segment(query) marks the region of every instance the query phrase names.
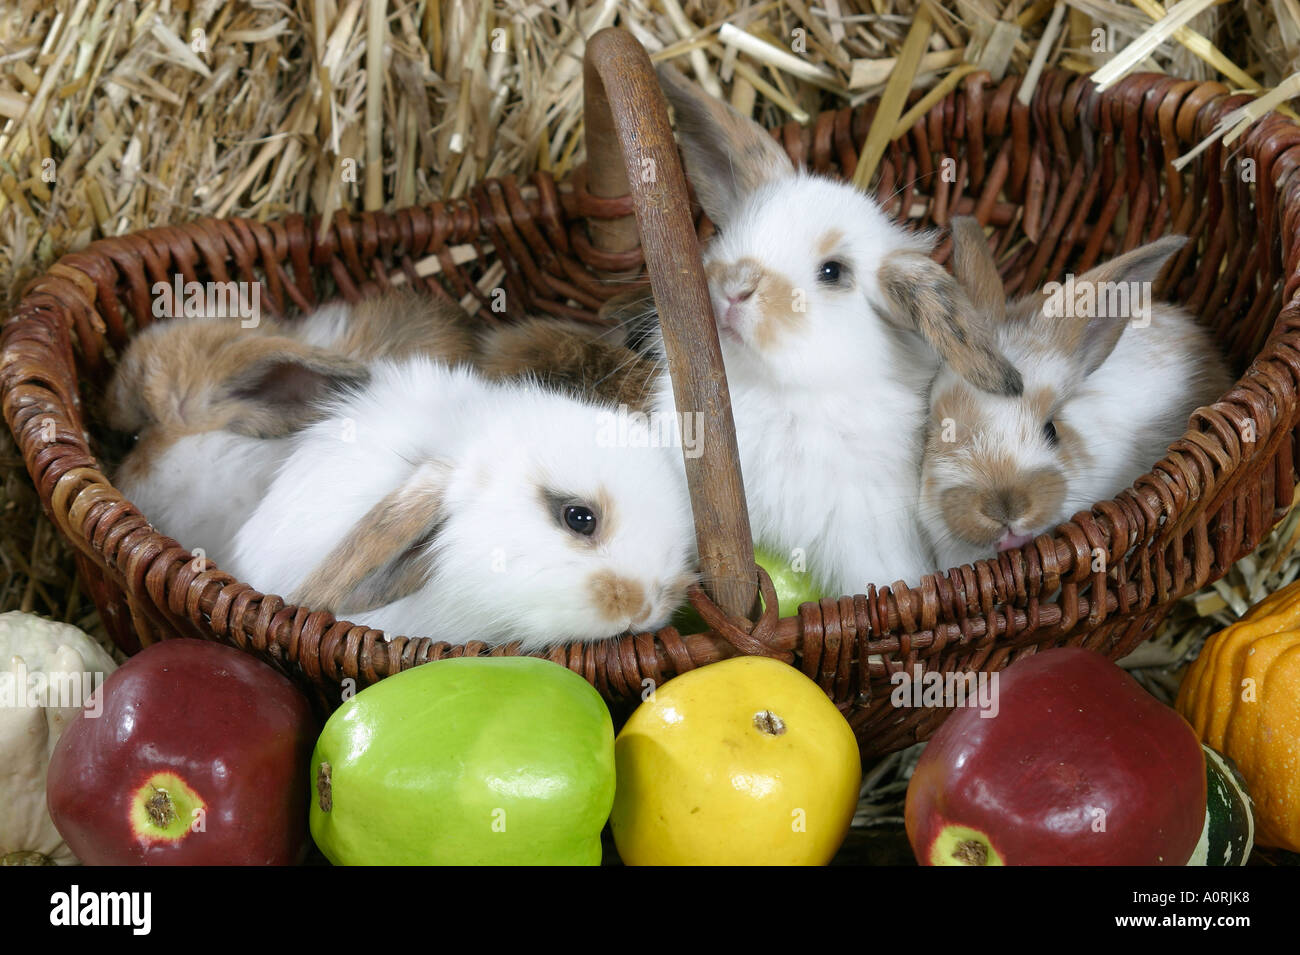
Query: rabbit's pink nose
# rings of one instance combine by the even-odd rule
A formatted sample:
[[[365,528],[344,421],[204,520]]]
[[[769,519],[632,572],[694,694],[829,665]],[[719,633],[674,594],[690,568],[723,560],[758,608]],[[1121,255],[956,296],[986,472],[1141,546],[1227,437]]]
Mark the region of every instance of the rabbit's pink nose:
[[[764,271],[759,263],[751,259],[741,259],[727,264],[715,262],[709,264],[706,269],[710,287],[719,298],[724,299],[732,306],[748,299],[757,291],[764,279]]]

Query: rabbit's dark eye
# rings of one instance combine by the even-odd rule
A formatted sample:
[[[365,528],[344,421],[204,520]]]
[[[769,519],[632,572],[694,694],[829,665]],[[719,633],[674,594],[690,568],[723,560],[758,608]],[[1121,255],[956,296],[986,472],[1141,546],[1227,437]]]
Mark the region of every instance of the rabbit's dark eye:
[[[1054,422],[1050,420],[1044,425],[1043,432],[1044,437],[1051,447],[1057,446],[1058,442],[1058,434]]]
[[[826,285],[838,285],[847,278],[848,268],[844,263],[834,260],[827,260],[820,265],[817,278],[820,283]]]
[[[562,511],[562,518],[567,527],[577,533],[586,536],[591,536],[595,531],[597,523],[596,515],[590,508],[580,505],[566,505]]]

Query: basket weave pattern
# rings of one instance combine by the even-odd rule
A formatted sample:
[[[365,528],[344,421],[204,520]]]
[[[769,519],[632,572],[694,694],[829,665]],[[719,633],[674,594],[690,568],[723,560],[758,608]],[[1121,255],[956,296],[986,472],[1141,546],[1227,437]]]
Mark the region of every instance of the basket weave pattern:
[[[1016,102],[1017,77],[999,83],[973,73],[884,155],[877,192],[891,214],[929,228],[965,212],[995,226],[1005,288],[1015,295],[1171,231],[1194,239],[1174,263],[1166,295],[1199,315],[1244,376],[1218,404],[1195,412],[1188,433],[1132,488],[1020,550],[908,586],[877,580],[860,595],[810,604],[780,621],[770,609],[755,623],[729,618],[699,591],[692,598],[712,631],[684,636],[673,629],[544,653],[584,676],[609,699],[634,699],[647,684],[734,653],[764,653],[792,662],[820,684],[848,716],[866,753],[888,752],[930,735],[946,711],[892,707],[889,676],[899,670],[996,670],[1037,647],[1079,644],[1118,658],[1149,636],[1174,600],[1214,580],[1255,547],[1292,501],[1296,478],[1298,336],[1300,128],[1270,114],[1228,150],[1215,143],[1180,173],[1169,164],[1244,100],[1221,86],[1141,73],[1098,95],[1087,78],[1048,71],[1027,108]],[[258,654],[337,702],[345,678],[363,686],[410,666],[447,656],[514,651],[383,634],[255,591],[155,530],[106,478],[89,412],[132,332],[150,322],[155,281],[261,281],[263,308],[277,317],[312,309],[331,288],[352,301],[377,293],[400,275],[439,294],[484,296],[474,283],[495,261],[505,265],[506,315],[480,310],[486,322],[543,312],[594,321],[596,309],[641,269],[641,251],[603,252],[587,238],[590,221],[628,217],[633,200],[593,196],[581,171],[558,185],[548,174],[482,182],[464,199],[386,213],[338,214],[319,238],[317,224],[293,215],[281,221],[205,220],[103,240],[64,257],[30,285],[0,341],[2,406],[47,512],[78,553],[78,569],[112,636],[126,649],[176,635],[216,639]],[[877,105],[873,102],[776,131],[791,157],[820,173],[851,175]],[[434,282],[418,276],[415,262],[436,255],[442,269]],[[468,244],[476,255],[455,262],[450,249]],[[768,608],[776,607],[769,581],[760,574]]]

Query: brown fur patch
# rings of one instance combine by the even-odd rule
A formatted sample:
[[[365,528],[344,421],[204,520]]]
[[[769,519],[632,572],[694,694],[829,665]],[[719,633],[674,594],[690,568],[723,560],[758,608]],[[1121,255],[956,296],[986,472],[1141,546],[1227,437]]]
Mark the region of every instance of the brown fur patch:
[[[615,574],[609,571],[601,571],[592,575],[587,582],[593,606],[607,620],[616,621],[628,617],[634,620],[644,615],[649,609],[644,588],[639,582]]]
[[[772,348],[783,335],[800,332],[806,325],[808,312],[795,310],[795,287],[783,276],[765,269],[759,261],[749,258],[743,258],[730,263],[711,263],[705,270],[711,285],[721,290],[725,298],[734,290],[751,289],[746,305],[758,314],[753,329],[753,341],[759,350],[766,351]]]
[[[979,546],[993,547],[1003,531],[1002,527],[982,515],[979,510],[980,490],[970,485],[960,485],[944,491],[940,498],[940,507],[946,527],[964,541]]]
[[[214,391],[219,383],[240,372],[245,361],[262,348],[260,341],[266,336],[269,325],[265,320],[259,328],[244,329],[238,320],[181,319],[154,324],[137,335],[123,357],[107,392],[107,408],[110,425],[121,431],[141,431],[152,425],[187,425],[200,430],[221,426],[224,419],[212,410]]]
[[[480,338],[478,364],[487,377],[499,379],[534,377],[547,387],[567,392],[584,399],[626,405],[632,410],[649,411],[651,387],[658,374],[657,364],[619,342],[616,334],[608,330],[562,320],[530,319],[513,325],[504,325],[487,330]]]
[[[1034,418],[1045,425],[1051,415],[1057,399],[1056,393],[1053,389],[1039,386],[1026,394],[1026,402]]]
[[[985,419],[978,400],[965,385],[958,384],[947,388],[934,397],[930,419],[932,431],[930,444],[937,452],[942,453],[945,449],[952,450],[969,441],[970,435],[983,427]],[[953,441],[943,441],[946,422],[952,422],[951,434]]]
[[[832,229],[822,235],[816,247],[817,256],[823,258],[828,256],[835,251],[844,238],[844,233],[840,230],[836,229]]]
[[[755,342],[759,349],[765,351],[773,349],[784,335],[798,334],[807,324],[807,304],[803,313],[795,309],[795,289],[785,277],[772,273],[767,273],[754,296],[759,309],[760,318],[755,330]]]
[[[398,358],[422,354],[454,364],[472,359],[474,346],[471,317],[455,303],[405,285],[394,287],[377,296],[360,301],[354,308],[344,336],[338,347],[342,352],[362,361],[383,357]]]
[[[123,357],[106,396],[109,422],[116,429],[135,433],[160,424],[193,434],[238,425],[234,430],[264,436],[282,435],[304,423],[284,420],[285,406],[302,407],[332,383],[364,381],[368,376],[361,363],[377,357],[395,357],[423,353],[453,361],[466,360],[473,354],[468,315],[455,305],[402,285],[356,305],[343,339],[331,350],[305,345],[293,337],[293,329],[264,317],[256,328],[244,328],[238,319],[181,319],[156,323],[138,334]]]
[[[739,291],[745,291],[752,295],[757,292],[766,275],[763,265],[757,259],[744,258],[731,262],[712,261],[704,268],[710,287],[721,290],[724,299]]]
[[[611,325],[618,325],[629,315],[654,310],[655,304],[651,288],[646,284],[619,293],[604,301],[598,310],[597,315],[602,322]]]
[[[419,470],[412,478],[374,505],[307,577],[292,598],[295,604],[338,612],[357,612],[383,606],[412,592],[424,582],[430,569],[427,557],[420,552],[421,546],[434,531],[441,517],[443,491],[450,468],[432,462]]]
[[[613,498],[603,486],[597,488],[595,495],[594,504],[600,517],[601,525],[597,536],[608,542],[617,532],[620,517],[619,512]]]

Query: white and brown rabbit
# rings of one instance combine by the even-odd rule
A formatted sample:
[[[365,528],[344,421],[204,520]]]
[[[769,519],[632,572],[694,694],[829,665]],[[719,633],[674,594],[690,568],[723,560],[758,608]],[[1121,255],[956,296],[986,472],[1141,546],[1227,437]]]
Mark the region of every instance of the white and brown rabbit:
[[[995,349],[991,333],[949,273],[930,258],[935,236],[911,232],[891,221],[873,200],[848,183],[798,170],[768,132],[695,86],[670,67],[660,68],[660,81],[674,109],[685,165],[701,204],[719,231],[703,252],[730,390],[752,530],[758,544],[779,552],[803,551],[809,570],[834,594],[862,593],[868,583],[916,582],[935,567],[916,521],[917,484],[928,389],[941,357],[977,388],[1012,397],[1022,390],[1019,374]],[[658,414],[674,413],[669,376],[662,375],[656,404]]]
[[[284,438],[320,417],[322,400],[341,388],[365,383],[373,360],[414,354],[433,355],[447,361],[463,361],[472,355],[473,340],[466,314],[455,305],[400,287],[354,305],[331,302],[297,322],[277,322],[265,317],[254,327],[244,327],[239,318],[190,317],[155,323],[132,338],[107,391],[107,417],[112,428],[134,434],[137,441],[114,474],[114,484],[165,534],[223,564],[235,534],[260,501],[289,447]]]
[[[107,394],[108,422],[114,429],[135,434],[136,442],[113,476],[115,486],[145,514],[159,531],[212,559],[223,563],[234,535],[259,502],[287,449],[286,436],[317,417],[316,403],[332,390],[367,380],[367,366],[323,348],[305,345],[265,318],[256,328],[242,328],[239,319],[185,318],[156,323],[136,335],[118,367]]]
[[[230,568],[240,579],[301,604],[396,634],[430,636],[456,643],[478,640],[496,644],[519,640],[529,652],[557,642],[592,640],[662,627],[683,599],[694,561],[694,529],[677,450],[622,436],[644,424],[633,421],[617,429],[613,408],[549,390],[532,381],[492,382],[471,369],[412,358],[375,364],[370,383],[333,401],[328,416],[302,431],[262,502],[239,534]]]
[[[1008,304],[984,231],[972,218],[953,219],[954,272],[976,306],[997,327],[999,348],[1019,369],[1025,386],[1020,396],[996,396],[976,390],[945,366],[933,382],[921,485],[921,522],[943,569],[994,556],[997,551],[1019,547],[1096,502],[1109,499],[1147,471],[1185,430],[1191,412],[1223,396],[1232,383],[1225,361],[1193,316],[1175,306],[1151,301],[1151,287],[1165,264],[1187,241],[1185,236],[1169,236],[1125,253],[1081,275]]]

